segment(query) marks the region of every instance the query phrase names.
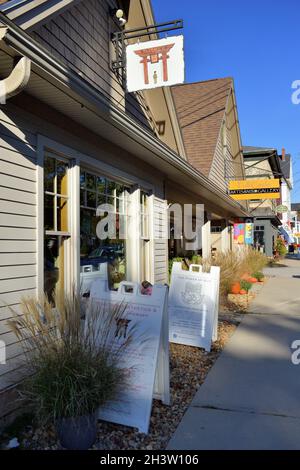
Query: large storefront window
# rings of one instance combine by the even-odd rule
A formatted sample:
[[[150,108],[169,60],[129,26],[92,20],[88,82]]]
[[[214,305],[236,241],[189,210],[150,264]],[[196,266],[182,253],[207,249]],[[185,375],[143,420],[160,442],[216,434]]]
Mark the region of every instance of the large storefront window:
[[[68,187],[68,170],[69,166],[68,162],[58,157],[50,155],[46,155],[44,166],[44,227],[45,231],[44,244],[44,290],[49,299],[53,301],[55,291],[64,291],[66,275],[65,261],[66,257],[66,241],[70,238],[69,227],[69,217],[68,208],[69,204]]]
[[[100,274],[105,263],[107,263],[110,288],[115,290],[122,280],[126,279],[126,241],[122,232],[126,222],[127,212],[127,200],[129,192],[128,187],[108,179],[101,176],[97,176],[87,171],[82,170],[80,176],[80,276],[81,290],[84,294],[89,292],[91,284]],[[115,237],[102,240],[97,237],[96,229],[100,218],[96,213],[96,209],[102,204],[110,204],[116,217],[116,230]]]

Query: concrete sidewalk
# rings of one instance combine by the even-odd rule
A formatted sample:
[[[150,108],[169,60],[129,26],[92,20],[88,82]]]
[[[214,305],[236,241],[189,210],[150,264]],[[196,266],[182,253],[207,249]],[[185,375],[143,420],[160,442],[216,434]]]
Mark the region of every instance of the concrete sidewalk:
[[[292,271],[289,277],[284,276],[271,278],[261,291],[250,309],[256,314],[247,314],[209,374],[205,382],[198,392],[169,444],[168,449],[180,450],[223,449],[300,449],[300,366],[293,365],[291,361],[291,344],[296,339],[300,339],[300,279],[294,279]],[[288,269],[295,266],[287,259]],[[294,269],[300,270],[300,259]]]

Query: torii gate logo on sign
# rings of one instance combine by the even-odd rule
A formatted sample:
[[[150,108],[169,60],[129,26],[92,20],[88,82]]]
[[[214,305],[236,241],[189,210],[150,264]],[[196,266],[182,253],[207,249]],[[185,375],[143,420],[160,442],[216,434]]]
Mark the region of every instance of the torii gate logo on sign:
[[[128,92],[154,88],[182,83],[184,82],[184,66],[183,43],[183,36],[174,36],[169,38],[145,42],[127,46],[126,51],[127,73],[127,88]]]

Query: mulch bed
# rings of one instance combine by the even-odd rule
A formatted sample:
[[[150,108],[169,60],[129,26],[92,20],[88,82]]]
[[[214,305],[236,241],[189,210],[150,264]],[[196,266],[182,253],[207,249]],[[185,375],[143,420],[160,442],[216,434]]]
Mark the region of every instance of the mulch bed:
[[[204,381],[210,369],[213,365],[227,342],[237,327],[237,322],[220,319],[218,331],[218,341],[214,344],[210,353],[198,348],[173,344],[170,345],[171,400],[171,406],[166,406],[154,399],[152,411],[150,430],[148,435],[143,434],[134,429],[127,427],[99,421],[97,442],[92,449],[111,450],[128,450],[132,449],[153,450],[164,450],[198,389]],[[60,449],[55,430],[53,426],[45,428],[37,428],[28,423],[18,436],[21,449],[40,449]]]

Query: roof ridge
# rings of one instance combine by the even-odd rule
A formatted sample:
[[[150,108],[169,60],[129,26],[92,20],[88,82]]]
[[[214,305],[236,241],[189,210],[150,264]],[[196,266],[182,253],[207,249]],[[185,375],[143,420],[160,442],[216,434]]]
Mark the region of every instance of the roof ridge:
[[[194,82],[184,83],[176,85],[172,85],[171,88],[181,87],[182,86],[193,85],[203,83],[213,82],[217,81],[226,80],[231,80],[232,82],[234,81],[233,77],[231,77],[227,76],[229,77],[224,77],[212,79],[202,80],[196,81]]]

